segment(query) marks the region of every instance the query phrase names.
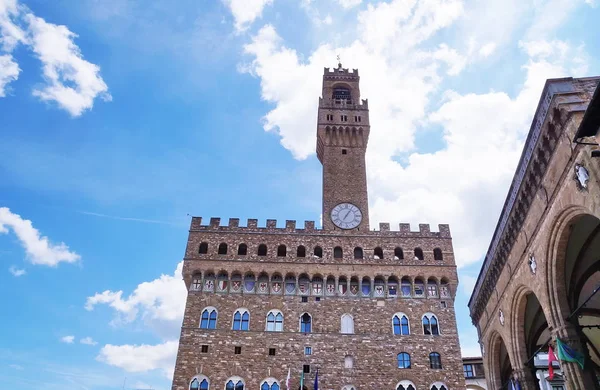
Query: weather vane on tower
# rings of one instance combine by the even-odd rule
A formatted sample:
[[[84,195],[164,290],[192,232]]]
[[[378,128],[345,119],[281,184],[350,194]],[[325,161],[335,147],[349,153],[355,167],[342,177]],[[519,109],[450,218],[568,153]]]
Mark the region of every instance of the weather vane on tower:
[[[338,67],[340,68],[342,67],[340,55],[339,54],[336,56],[338,63]]]

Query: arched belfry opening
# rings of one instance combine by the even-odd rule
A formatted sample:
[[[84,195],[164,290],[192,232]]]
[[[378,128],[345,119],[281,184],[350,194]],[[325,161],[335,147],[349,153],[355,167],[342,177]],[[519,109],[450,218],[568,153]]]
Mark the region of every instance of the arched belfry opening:
[[[334,102],[339,104],[343,101],[348,104],[352,104],[352,96],[350,87],[344,84],[338,84],[333,86],[333,89],[332,98]]]
[[[598,383],[596,378],[600,378],[600,290],[600,249],[600,219],[591,215],[583,215],[571,224],[568,241],[564,253],[564,287],[570,312],[567,319],[575,328],[580,338],[583,353],[585,358],[584,375],[591,377],[593,382]],[[561,275],[561,270],[557,269],[556,274]]]

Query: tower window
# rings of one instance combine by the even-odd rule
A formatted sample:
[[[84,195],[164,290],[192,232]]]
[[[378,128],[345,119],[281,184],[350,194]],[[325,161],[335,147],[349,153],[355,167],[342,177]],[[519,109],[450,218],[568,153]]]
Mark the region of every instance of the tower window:
[[[285,257],[287,253],[287,249],[285,245],[281,244],[283,245],[279,245],[277,251],[277,256],[280,257]]]
[[[208,243],[206,242],[202,242],[199,247],[199,254],[206,254],[208,250]]]
[[[269,356],[275,356],[276,354],[276,349],[274,348],[269,348]]]
[[[340,246],[334,248],[334,258],[337,259],[341,259],[343,258],[343,254],[342,249],[343,248],[339,247]]]
[[[351,101],[351,96],[349,88],[343,87],[338,87],[333,89],[333,99],[338,100],[346,100],[349,104]]]
[[[342,122],[346,122],[348,120],[347,115],[341,115],[341,120]]]
[[[361,116],[356,116],[355,114],[354,119],[354,121],[357,122],[361,122]]]
[[[443,260],[443,256],[442,251],[440,248],[435,248],[433,252],[434,254],[434,260]]]
[[[328,121],[332,121],[333,119],[333,115],[331,114],[327,114],[326,118]]]
[[[201,352],[204,353],[208,353],[208,345],[202,345],[201,348]]]
[[[300,245],[297,249],[297,257],[305,257],[306,255],[306,248],[304,246]]]
[[[234,353],[235,354],[241,354],[241,346],[235,346]]]
[[[238,255],[243,256],[247,255],[247,249],[248,249],[246,244],[243,243],[239,245],[238,250]]]
[[[414,249],[414,254],[415,258],[413,259],[418,260],[423,260],[424,258],[422,249],[417,247],[417,248]]]
[[[323,251],[321,247],[320,246],[316,246],[314,249],[314,256],[318,258],[322,258],[323,254]]]
[[[310,365],[303,365],[303,372],[306,373],[310,373]]]
[[[312,347],[308,346],[306,346],[305,349],[305,355],[312,355]]]
[[[218,248],[218,253],[219,255],[223,255],[227,254],[227,244],[225,243],[221,243]]]
[[[267,254],[267,246],[264,244],[260,244],[257,252],[258,256],[266,256]]]
[[[347,149],[342,149],[342,154],[345,155],[347,154]]]

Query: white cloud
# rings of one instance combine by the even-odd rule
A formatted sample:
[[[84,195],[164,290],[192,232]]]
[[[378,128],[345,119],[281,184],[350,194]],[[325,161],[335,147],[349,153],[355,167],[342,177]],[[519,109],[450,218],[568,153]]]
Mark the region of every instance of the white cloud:
[[[143,372],[158,369],[162,371],[166,378],[172,378],[174,366],[178,345],[178,341],[168,341],[163,343],[155,345],[113,345],[107,344],[101,350],[97,358],[100,361],[123,369],[129,372]]]
[[[81,339],[80,338],[80,343],[82,344],[94,346],[98,344],[96,341],[95,341],[90,337],[86,337]]]
[[[15,48],[17,44],[26,40],[25,33],[13,20],[17,18],[20,13],[17,0],[0,0],[0,45],[4,51],[10,52]]]
[[[262,98],[276,106],[264,116],[264,130],[278,132],[282,144],[298,159],[303,159],[314,153],[314,136],[317,107],[316,98],[320,93],[323,64],[330,64],[336,53],[352,61],[350,68],[359,68],[361,77],[361,96],[369,99],[371,130],[367,160],[372,227],[381,221],[422,223],[450,223],[454,239],[456,262],[461,266],[477,261],[485,252],[498,215],[489,210],[500,210],[521,151],[523,142],[546,78],[582,73],[587,63],[583,47],[573,48],[566,42],[554,41],[524,42],[521,46],[530,59],[524,66],[526,80],[514,98],[503,92],[461,94],[447,90],[438,109],[428,114],[429,105],[445,76],[457,76],[471,61],[491,55],[496,49],[496,42],[488,39],[483,46],[472,39],[465,48],[466,56],[444,42],[432,48],[427,41],[438,32],[459,20],[465,10],[461,1],[394,1],[370,6],[358,14],[358,39],[343,48],[320,45],[310,55],[302,56],[284,44],[272,25],[265,25],[244,48],[253,61],[240,69],[260,78]],[[415,132],[439,127],[443,134],[441,150],[424,153],[413,152]]]
[[[20,68],[11,55],[6,54],[4,55],[0,55],[0,97],[6,97],[7,85],[13,81],[17,80],[20,72]]]
[[[362,2],[362,0],[337,0],[337,1],[343,8],[348,9],[355,7],[361,4]]]
[[[60,341],[64,343],[71,344],[74,342],[75,337],[72,335],[68,335],[61,338]]]
[[[99,97],[106,101],[111,101],[107,86],[99,74],[99,66],[84,60],[78,46],[74,44],[73,39],[77,36],[66,27],[48,23],[43,19],[28,13],[25,18],[29,26],[31,48],[42,62],[44,75],[48,83],[44,88],[34,90],[34,95],[45,101],[55,101],[59,106],[67,111],[74,117],[81,115],[84,111],[93,108],[94,98]]]
[[[273,3],[273,0],[223,0],[224,2],[229,8],[235,20],[235,28],[238,33],[246,30],[253,21],[261,16],[263,11],[264,7]]]
[[[20,269],[15,266],[11,266],[9,269],[9,271],[13,276],[18,277],[22,276],[26,274],[26,270],[24,269]]]
[[[8,228],[12,229],[26,251],[28,260],[33,264],[39,265],[56,266],[62,262],[73,263],[79,261],[80,257],[77,253],[70,251],[68,246],[64,243],[52,244],[48,238],[40,235],[39,231],[33,227],[32,222],[28,220],[22,219],[20,215],[12,213],[7,207],[0,207],[0,233],[8,233]]]
[[[113,291],[107,290],[101,293],[96,293],[93,297],[88,297],[85,306],[86,310],[91,311],[97,304],[107,304],[116,311],[117,317],[113,320],[112,325],[128,323],[140,318],[153,328],[166,336],[177,335],[171,332],[180,327],[184,311],[187,292],[182,279],[182,272],[183,262],[180,262],[173,275],[163,275],[152,281],[139,284],[131,295],[123,299],[123,291]]]

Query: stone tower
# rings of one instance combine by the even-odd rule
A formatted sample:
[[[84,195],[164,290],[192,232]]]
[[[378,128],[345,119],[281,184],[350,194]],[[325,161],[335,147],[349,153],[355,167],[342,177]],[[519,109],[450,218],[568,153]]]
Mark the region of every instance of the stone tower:
[[[323,228],[327,230],[342,229],[347,230],[368,231],[369,227],[368,201],[365,156],[369,135],[369,116],[367,100],[360,101],[359,75],[356,69],[351,72],[342,68],[341,62],[333,72],[326,68],[323,77],[322,96],[319,100],[317,138],[317,155],[323,166]]]
[[[436,233],[422,223],[417,231],[411,231],[409,224],[400,224],[397,231],[391,231],[389,223],[379,223],[379,230],[369,230],[365,153],[370,129],[367,101],[360,99],[358,71],[339,67],[333,70],[325,69],[317,130],[317,155],[323,165],[323,229],[316,229],[314,221],[307,221],[299,228],[293,219],[282,223],[269,219],[260,227],[256,219],[249,219],[243,227],[235,217],[222,225],[219,217],[204,225],[201,216],[192,218],[184,260],[183,279],[189,291],[182,325],[172,390],[246,390],[287,390],[286,379],[290,373],[289,389],[299,389],[302,380],[305,389],[312,389],[318,369],[319,390],[452,390],[465,388],[454,310],[454,297],[458,283],[449,225],[439,225]]]

